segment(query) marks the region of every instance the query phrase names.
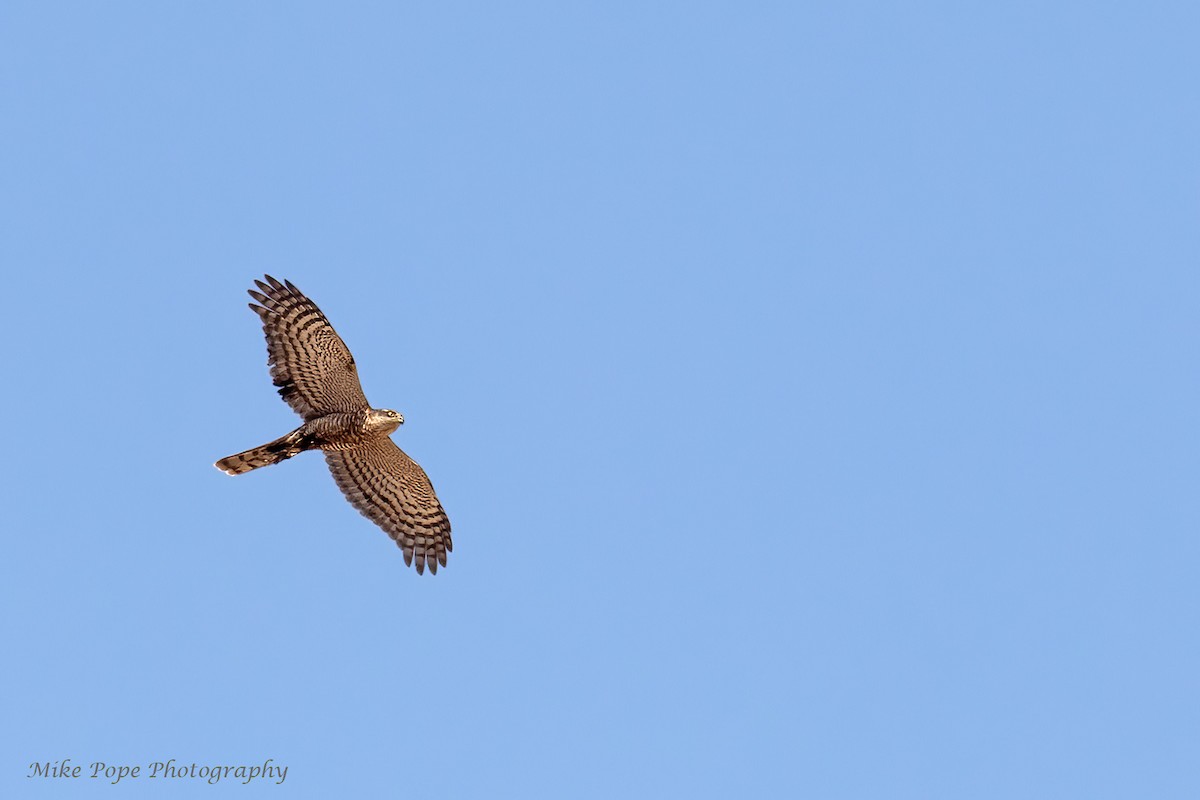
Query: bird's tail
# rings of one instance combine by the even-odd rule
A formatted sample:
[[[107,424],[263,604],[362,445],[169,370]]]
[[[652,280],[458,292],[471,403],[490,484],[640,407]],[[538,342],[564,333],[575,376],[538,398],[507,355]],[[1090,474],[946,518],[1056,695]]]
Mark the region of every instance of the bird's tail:
[[[282,437],[266,444],[219,460],[214,466],[230,475],[238,475],[265,466],[275,464],[292,457],[305,450],[310,449],[311,443],[299,428]]]

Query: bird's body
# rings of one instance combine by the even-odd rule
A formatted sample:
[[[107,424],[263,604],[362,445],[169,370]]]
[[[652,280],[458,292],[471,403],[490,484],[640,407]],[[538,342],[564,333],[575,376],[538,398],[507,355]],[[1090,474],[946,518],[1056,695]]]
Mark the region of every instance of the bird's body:
[[[322,449],[337,485],[356,508],[386,531],[403,550],[406,563],[415,563],[419,574],[427,565],[432,573],[446,564],[446,555],[452,548],[449,522],[423,469],[391,441],[390,436],[403,422],[403,415],[388,409],[371,409],[360,386],[353,356],[316,305],[291,284],[266,276],[267,282],[255,281],[261,292],[249,291],[258,304],[249,306],[261,317],[267,340],[271,374],[282,398],[305,420],[300,427],[265,445],[221,459],[214,466],[232,476],[282,461],[307,450]]]
[[[306,450],[316,449],[331,451],[352,449],[389,435],[403,423],[403,417],[391,410],[366,409],[355,412],[337,412],[313,418],[280,439],[250,450],[227,457],[217,462],[215,466],[230,475],[235,475],[284,460]]]

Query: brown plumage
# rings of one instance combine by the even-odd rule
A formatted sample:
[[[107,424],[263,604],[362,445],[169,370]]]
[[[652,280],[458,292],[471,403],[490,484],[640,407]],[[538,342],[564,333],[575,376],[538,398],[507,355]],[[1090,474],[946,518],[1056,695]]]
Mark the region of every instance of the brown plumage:
[[[305,420],[299,428],[268,444],[221,459],[214,465],[232,476],[282,461],[306,450],[321,449],[337,484],[353,506],[387,532],[403,551],[405,561],[422,573],[427,565],[434,575],[452,549],[450,523],[424,470],[391,441],[389,436],[404,420],[396,411],[371,408],[363,392],[352,355],[319,308],[289,282],[266,276],[266,282],[254,281],[260,291],[248,291],[258,304],[249,304],[261,319],[267,341],[271,376],[283,399]]]

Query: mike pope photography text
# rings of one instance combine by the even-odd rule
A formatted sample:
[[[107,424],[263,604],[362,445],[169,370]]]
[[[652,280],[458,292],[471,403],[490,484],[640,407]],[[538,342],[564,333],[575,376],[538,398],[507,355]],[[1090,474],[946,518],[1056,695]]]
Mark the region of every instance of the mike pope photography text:
[[[288,769],[287,765],[275,765],[270,758],[261,764],[249,765],[234,765],[187,763],[172,759],[141,764],[111,764],[101,761],[95,761],[86,765],[73,763],[70,758],[52,762],[31,762],[26,778],[67,779],[87,778],[107,780],[114,785],[124,780],[155,779],[179,779],[202,780],[210,784],[216,784],[223,780],[236,780],[244,784],[260,779],[271,779],[277,784],[282,784],[286,779]]]

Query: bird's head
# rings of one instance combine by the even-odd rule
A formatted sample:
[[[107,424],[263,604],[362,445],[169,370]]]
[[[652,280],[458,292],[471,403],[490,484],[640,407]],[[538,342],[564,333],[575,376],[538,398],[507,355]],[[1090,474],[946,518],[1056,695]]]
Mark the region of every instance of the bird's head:
[[[396,411],[388,409],[372,409],[367,425],[370,429],[376,431],[389,434],[397,429],[404,421],[403,415]]]

